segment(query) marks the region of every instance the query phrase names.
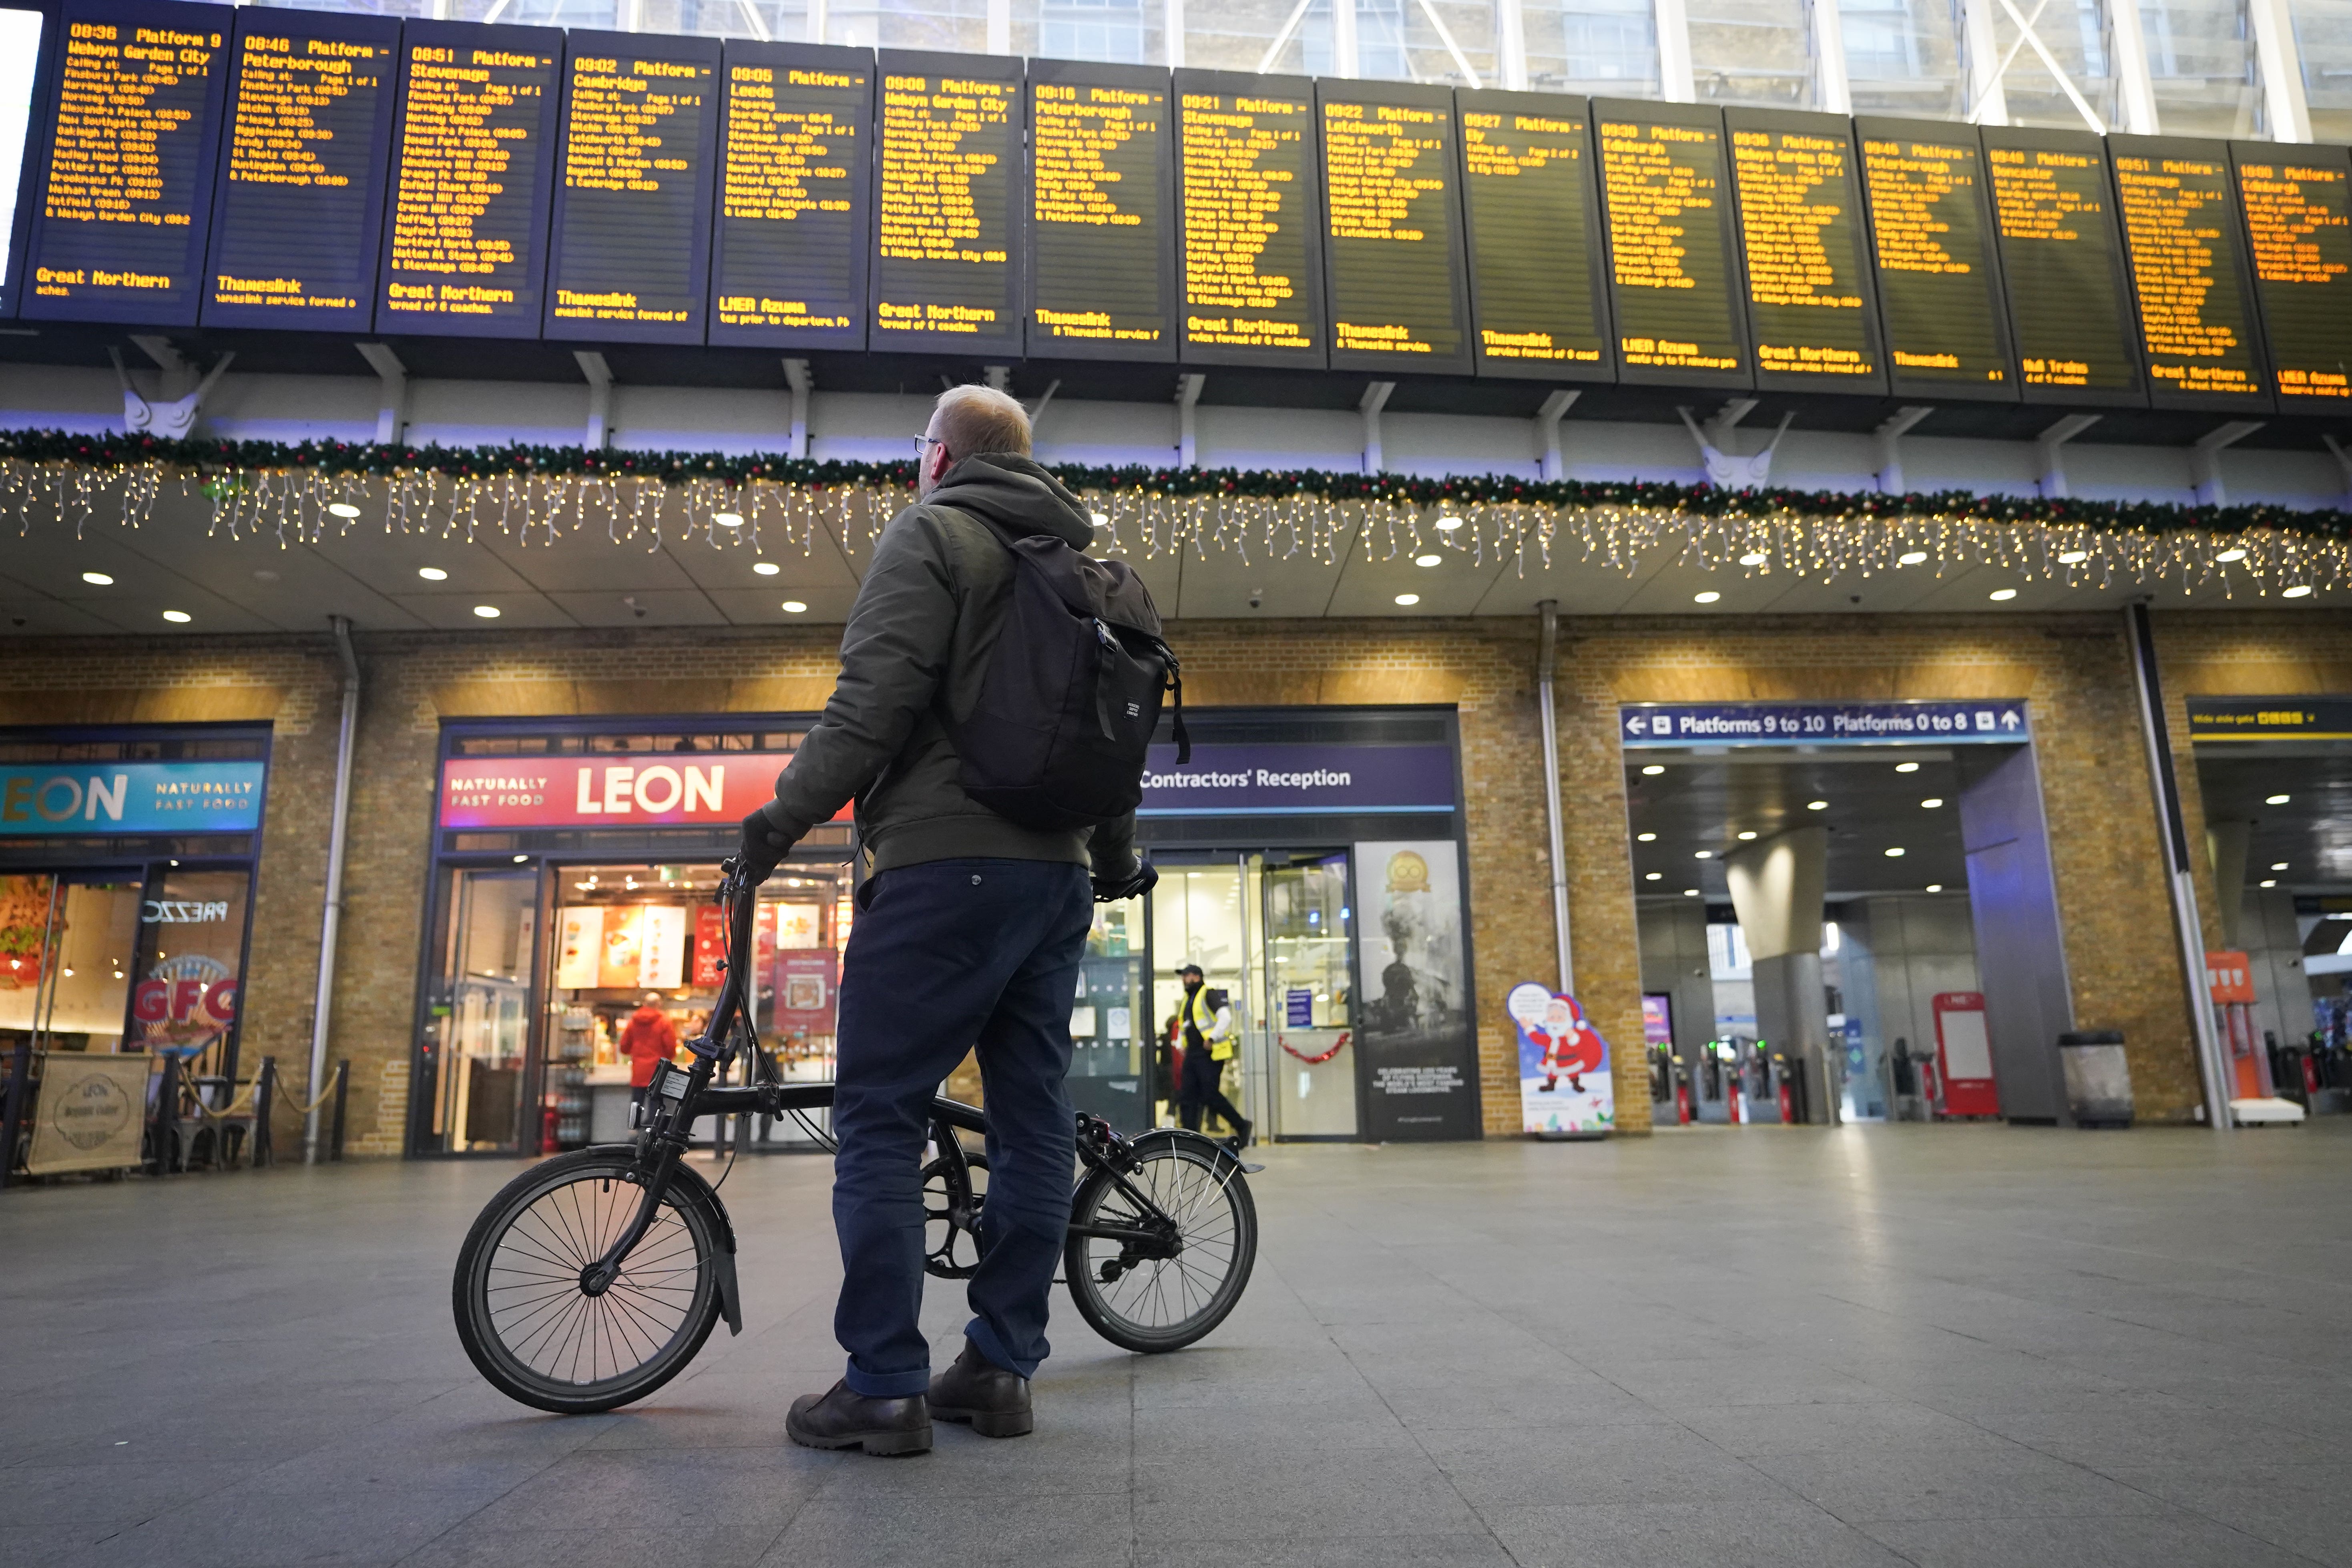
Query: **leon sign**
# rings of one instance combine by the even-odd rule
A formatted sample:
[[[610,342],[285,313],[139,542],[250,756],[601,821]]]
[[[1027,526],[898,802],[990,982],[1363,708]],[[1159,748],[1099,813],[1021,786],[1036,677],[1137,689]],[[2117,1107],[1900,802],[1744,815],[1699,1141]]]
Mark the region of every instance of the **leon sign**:
[[[450,759],[443,766],[439,826],[445,828],[530,828],[639,825],[733,825],[772,797],[776,775],[793,760],[790,752],[730,752],[568,758]]]

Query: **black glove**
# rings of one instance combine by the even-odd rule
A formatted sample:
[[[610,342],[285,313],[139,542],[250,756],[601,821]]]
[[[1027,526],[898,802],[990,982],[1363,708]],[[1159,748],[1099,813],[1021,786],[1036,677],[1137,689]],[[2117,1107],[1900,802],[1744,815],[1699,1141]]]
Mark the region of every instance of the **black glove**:
[[[1158,876],[1155,868],[1150,862],[1142,862],[1132,876],[1119,881],[1109,881],[1097,878],[1091,879],[1095,901],[1103,902],[1118,901],[1145,895],[1156,886]]]
[[[771,875],[791,847],[791,840],[779,831],[762,808],[751,814],[741,824],[741,840],[736,857],[755,888]]]

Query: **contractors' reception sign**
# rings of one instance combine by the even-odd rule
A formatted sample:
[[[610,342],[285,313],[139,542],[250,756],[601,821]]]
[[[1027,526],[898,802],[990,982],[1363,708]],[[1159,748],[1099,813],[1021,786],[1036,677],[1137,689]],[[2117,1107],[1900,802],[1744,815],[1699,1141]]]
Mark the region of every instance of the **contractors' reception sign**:
[[[0,766],[0,836],[253,832],[260,826],[267,764],[259,761],[238,762],[53,763]]]
[[[1139,816],[1250,816],[1337,813],[1449,813],[1455,806],[1454,752],[1448,744],[1205,743],[1193,745],[1189,764],[1178,766],[1173,744],[1155,744],[1149,749]]]
[[[574,758],[451,759],[443,763],[440,823],[443,828],[530,828],[614,826],[733,825],[773,797],[776,776],[792,761],[792,752],[732,752]]]

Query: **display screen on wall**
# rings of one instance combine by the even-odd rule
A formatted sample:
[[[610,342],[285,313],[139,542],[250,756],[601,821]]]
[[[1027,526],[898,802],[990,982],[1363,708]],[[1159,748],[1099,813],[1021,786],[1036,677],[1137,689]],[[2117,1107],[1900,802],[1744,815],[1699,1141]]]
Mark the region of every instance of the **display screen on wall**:
[[[1189,363],[1323,368],[1326,363],[1319,183],[1313,85],[1308,79],[1242,72],[1177,71],[1181,301],[1181,357]]]
[[[563,34],[556,29],[413,20],[403,27],[401,102],[376,330],[424,334],[530,337],[540,332],[547,226],[555,169]]]
[[[2272,406],[2267,366],[2262,350],[2248,257],[2226,142],[2184,138],[2114,135],[2107,139],[2134,285],[2150,402],[2155,405],[2268,412]]]
[[[1025,188],[1020,59],[884,50],[877,66],[881,86],[874,283],[876,300],[869,345],[879,351],[1019,354],[1026,291],[1022,274]]]
[[[52,66],[54,30],[51,13],[27,8],[0,7],[0,316],[14,315],[17,310],[26,244],[35,209],[35,192],[39,183],[33,166],[37,150],[36,116]]]
[[[1733,107],[1724,112],[1731,143],[1758,387],[1767,389],[1882,392],[1886,385],[1850,120],[1842,116]]]
[[[2340,412],[2352,407],[2352,150],[2335,146],[2233,142],[2231,149],[2249,237],[2255,288],[2280,407],[2284,412]]]
[[[1360,1045],[1359,1065],[1363,1137],[1374,1142],[1478,1137],[1481,1131],[1477,1062],[1457,843],[1451,839],[1360,842],[1354,846],[1360,985],[1366,999],[1355,1009]]]
[[[1169,72],[1146,68],[1041,60],[1029,63],[1032,284],[1026,338],[1030,353],[1046,357],[1171,362],[1175,356],[1174,139]]]
[[[192,326],[197,319],[220,134],[230,70],[231,8],[172,0],[79,0],[63,10],[66,42],[47,139],[48,153],[29,243],[29,271],[20,308],[26,317]]]
[[[730,40],[726,47],[720,177],[713,247],[709,342],[856,350],[866,345],[872,174],[873,58],[867,50]]]
[[[1324,236],[1330,328],[1330,368],[1465,374],[1472,367],[1470,312],[1458,192],[1460,175],[1452,91],[1440,86],[1323,79],[1317,86],[1327,220]]]
[[[365,331],[371,327],[396,89],[400,24],[394,19],[286,9],[239,8],[227,131],[215,192],[202,316],[205,326],[294,326]]]
[[[2018,397],[2017,382],[1999,271],[1981,147],[1968,129],[1948,124],[1866,118],[1856,120],[1892,393],[1897,395],[2011,401]]]
[[[1480,375],[1577,381],[1613,381],[1615,359],[1607,309],[1607,271],[1587,105],[1581,97],[1461,89],[1455,93],[1463,160],[1463,194],[1477,371]]]
[[[1747,325],[1739,297],[1735,217],[1720,110],[1709,106],[1595,99],[1591,111],[1601,147],[1601,189],[1606,214],[1612,303],[1622,382],[1744,388],[1752,385]]]
[[[2050,403],[2135,404],[2145,401],[2136,326],[2104,140],[2088,132],[1982,126],[2002,268],[2025,399]]]
[[[562,161],[553,197],[544,336],[551,338],[699,343],[704,336],[709,227],[719,117],[721,45],[715,39],[579,30],[568,35],[562,115]]]

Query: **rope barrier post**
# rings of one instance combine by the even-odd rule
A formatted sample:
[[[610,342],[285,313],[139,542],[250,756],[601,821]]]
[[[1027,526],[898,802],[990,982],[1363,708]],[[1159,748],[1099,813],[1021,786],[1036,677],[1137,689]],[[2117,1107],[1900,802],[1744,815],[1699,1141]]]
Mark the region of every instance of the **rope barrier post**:
[[[0,1188],[11,1184],[16,1161],[17,1143],[29,1087],[32,1046],[28,1037],[16,1042],[12,1053],[4,1108],[0,1108]]]
[[[152,1173],[160,1177],[171,1173],[176,1160],[181,1063],[176,1053],[165,1050],[157,1100],[152,1135]]]
[[[276,1104],[278,1076],[274,1056],[266,1055],[261,1058],[253,1093],[255,1121],[248,1152],[248,1167],[257,1170],[274,1163],[274,1140],[271,1128],[271,1115]]]
[[[342,1058],[338,1061],[334,1080],[330,1161],[340,1163],[343,1157],[345,1132],[345,1120],[349,1069],[349,1058]]]

